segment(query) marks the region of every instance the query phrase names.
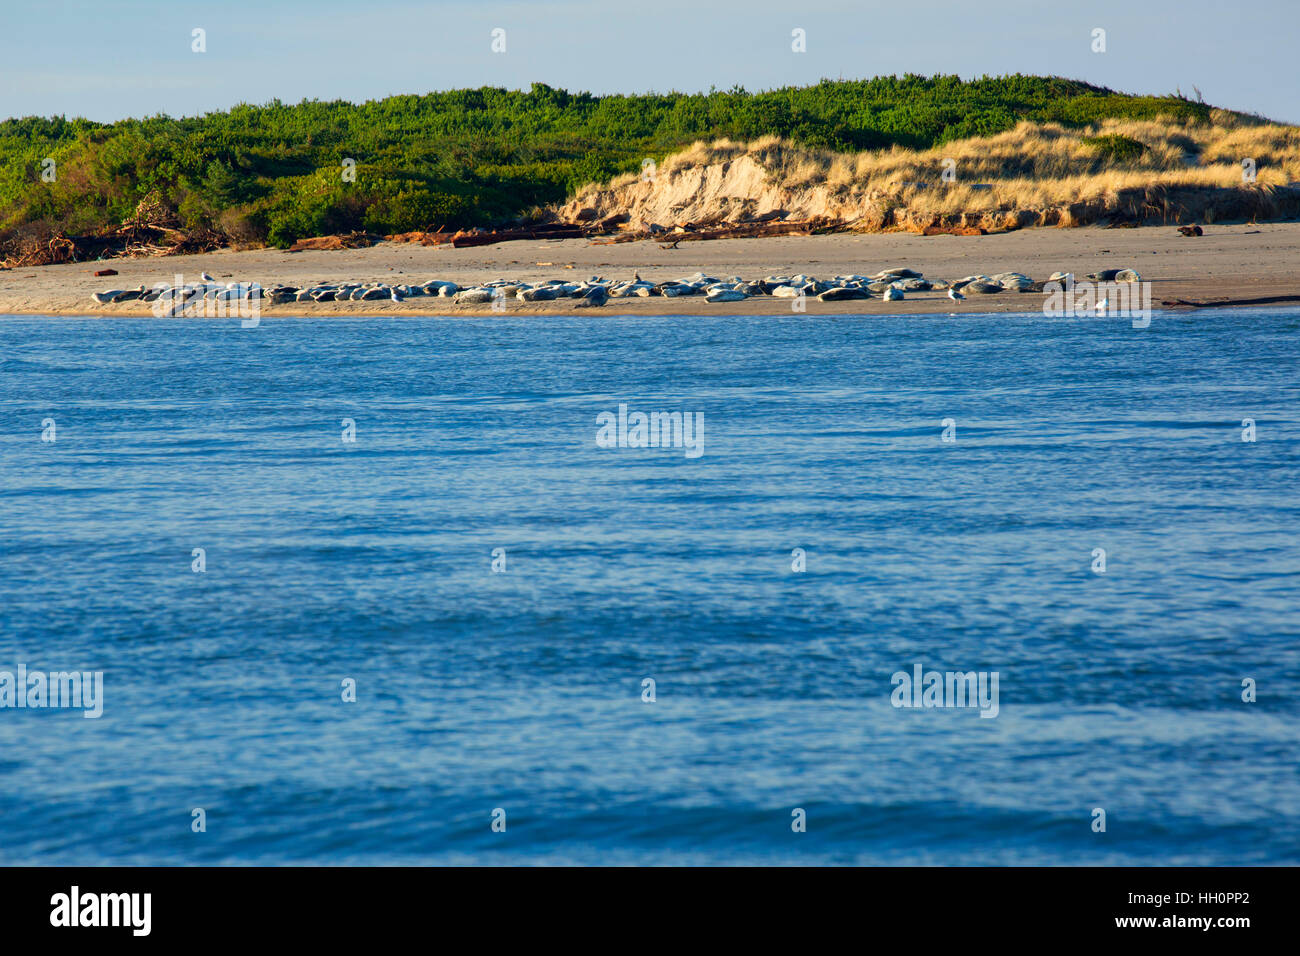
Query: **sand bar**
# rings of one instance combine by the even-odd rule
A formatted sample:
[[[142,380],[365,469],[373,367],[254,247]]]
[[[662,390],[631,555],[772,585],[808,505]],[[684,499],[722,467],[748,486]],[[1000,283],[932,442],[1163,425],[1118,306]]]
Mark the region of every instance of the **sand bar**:
[[[944,280],[1016,270],[1040,280],[1059,270],[1082,276],[1103,268],[1134,268],[1152,283],[1152,304],[1175,299],[1205,302],[1275,296],[1300,296],[1300,222],[1207,226],[1202,237],[1186,238],[1171,226],[1132,228],[1039,228],[975,237],[924,237],[909,233],[856,234],[685,242],[671,250],[651,241],[599,245],[584,239],[522,241],[459,249],[388,243],[357,250],[289,252],[272,249],[215,252],[200,255],[107,260],[0,271],[0,315],[150,316],[149,303],[94,304],[91,292],[174,281],[176,273],[193,282],[204,269],[220,280],[296,285],[342,280],[417,283],[437,278],[467,286],[504,277],[537,284],[547,279],[630,278],[634,272],[655,283],[700,271],[720,277],[803,273],[825,279],[840,274],[871,274],[890,267],[907,267]],[[952,303],[942,292],[910,293],[904,301],[807,302],[807,314],[849,314],[981,312],[1038,312],[1042,307],[1041,293],[974,295],[965,303]],[[462,315],[494,314],[489,305],[455,306],[446,299],[419,297],[404,302],[294,303],[262,306],[264,316]],[[699,297],[613,299],[601,310],[578,311],[645,315],[790,314],[791,300],[764,296],[733,303],[708,303]],[[510,302],[506,314],[572,314],[573,300],[534,303]],[[116,268],[116,277],[94,277],[94,270]]]

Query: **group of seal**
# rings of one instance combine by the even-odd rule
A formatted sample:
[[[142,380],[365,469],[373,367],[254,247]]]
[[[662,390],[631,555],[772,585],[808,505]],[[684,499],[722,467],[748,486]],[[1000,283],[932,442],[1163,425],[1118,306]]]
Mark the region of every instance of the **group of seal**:
[[[1073,274],[1058,272],[1041,282],[1021,273],[978,274],[951,281],[926,278],[921,272],[907,268],[889,268],[872,275],[849,274],[822,280],[812,275],[771,275],[751,281],[735,276],[720,278],[700,272],[678,279],[656,282],[644,281],[637,272],[628,280],[616,281],[597,276],[581,281],[554,279],[534,283],[502,278],[466,288],[453,281],[434,279],[415,285],[377,282],[324,282],[303,286],[275,285],[265,289],[258,283],[219,283],[204,272],[202,282],[178,286],[156,285],[152,289],[112,290],[91,294],[98,305],[136,300],[151,302],[161,298],[178,312],[203,298],[231,301],[256,297],[272,305],[314,302],[373,301],[401,302],[420,297],[438,298],[452,305],[504,305],[507,301],[532,302],[574,299],[574,307],[601,307],[611,299],[698,296],[711,303],[735,302],[757,297],[810,298],[828,302],[880,297],[883,301],[899,301],[912,292],[947,291],[949,299],[962,302],[969,294],[985,295],[1006,292],[1040,292],[1052,282],[1073,286]],[[1141,276],[1133,269],[1105,269],[1087,276],[1095,281],[1140,282]]]
[[[110,290],[92,293],[92,299],[98,304],[107,304],[140,301],[152,303],[161,299],[169,305],[182,306],[206,299],[232,301],[248,299],[261,295],[261,287],[256,283],[219,283],[214,280],[177,286],[160,283],[147,290],[143,285],[133,290]]]

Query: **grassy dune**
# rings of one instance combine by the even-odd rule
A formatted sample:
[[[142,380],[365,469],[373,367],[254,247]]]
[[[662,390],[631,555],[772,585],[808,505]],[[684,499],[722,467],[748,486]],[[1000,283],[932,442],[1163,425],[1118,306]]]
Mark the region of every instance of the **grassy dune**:
[[[975,136],[994,136],[1027,121],[1076,127],[1113,118],[1206,121],[1211,107],[1180,97],[1130,96],[1073,80],[1015,75],[964,81],[956,77],[908,75],[751,92],[743,90],[598,96],[535,84],[527,91],[486,88],[392,97],[360,104],[312,101],[245,105],[196,117],[157,116],[102,125],[82,119],[32,117],[0,121],[0,260],[17,245],[37,246],[59,236],[106,236],[115,242],[124,223],[133,238],[172,244],[194,236],[202,243],[284,246],[301,237],[361,229],[377,232],[498,225],[528,217],[534,210],[562,201],[583,184],[640,169],[646,157],[659,161],[698,140],[748,142],[773,135],[807,150],[842,153],[889,148],[924,150]],[[354,178],[340,175],[350,161]],[[49,162],[58,175],[43,175]]]
[[[602,217],[630,212],[633,227],[687,217],[699,221],[741,221],[779,205],[795,217],[859,220],[868,227],[980,221],[991,225],[1074,224],[1108,217],[1213,222],[1217,219],[1295,215],[1297,211],[1289,184],[1300,182],[1300,128],[1215,109],[1205,117],[1110,118],[1074,127],[1055,122],[1022,121],[1006,132],[956,140],[925,149],[900,147],[852,152],[812,149],[771,135],[748,143],[700,141],[660,163],[654,184],[631,174],[580,189],[567,211],[594,207]],[[711,178],[723,182],[734,168],[734,191],[721,190],[695,206],[682,200],[704,193],[694,181],[707,169],[728,171]],[[1254,181],[1244,181],[1242,160],[1254,160]],[[762,182],[742,174],[752,163],[763,170]],[[942,181],[945,167],[956,176],[952,182]]]

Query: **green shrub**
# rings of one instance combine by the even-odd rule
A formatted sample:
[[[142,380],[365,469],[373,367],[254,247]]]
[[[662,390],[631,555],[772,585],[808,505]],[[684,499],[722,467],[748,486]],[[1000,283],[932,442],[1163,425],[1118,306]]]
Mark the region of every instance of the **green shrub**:
[[[368,206],[364,215],[364,226],[368,231],[387,234],[421,230],[433,230],[440,226],[457,226],[464,216],[466,204],[460,197],[416,189],[401,192],[393,196],[381,196]]]
[[[1083,137],[1082,141],[1085,145],[1094,150],[1103,158],[1115,162],[1130,162],[1136,160],[1146,151],[1147,147],[1142,143],[1129,137],[1118,134],[1108,134],[1103,136],[1091,137]]]
[[[644,157],[660,158],[697,140],[749,140],[773,134],[805,146],[847,151],[897,145],[924,149],[958,138],[999,133],[1025,119],[1083,126],[1111,117],[1208,120],[1210,107],[1178,97],[1132,97],[1073,80],[1016,75],[964,81],[955,76],[904,75],[750,92],[738,87],[720,92],[596,96],[535,84],[526,92],[487,87],[389,98],[360,104],[313,101],[245,105],[196,117],[157,116],[102,125],[82,119],[13,118],[0,123],[0,230],[40,222],[82,232],[118,225],[145,195],[155,194],[188,225],[231,223],[233,231],[283,245],[298,237],[363,228],[401,231],[431,225],[492,225],[515,220],[536,206],[557,202],[583,184],[639,170]],[[58,160],[58,182],[41,182],[38,165],[47,156]],[[357,162],[357,182],[343,183],[340,173],[344,158]],[[1132,157],[1133,146],[1098,146],[1105,156]]]

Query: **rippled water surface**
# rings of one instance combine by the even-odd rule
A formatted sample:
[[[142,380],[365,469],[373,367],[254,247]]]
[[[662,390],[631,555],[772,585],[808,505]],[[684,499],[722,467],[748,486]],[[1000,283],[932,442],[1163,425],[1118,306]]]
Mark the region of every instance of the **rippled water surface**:
[[[11,863],[1300,863],[1300,388],[1300,312],[1160,314],[1145,331],[1121,321],[994,316],[266,320],[254,331],[221,321],[0,319],[0,669],[104,671],[104,716],[92,721],[71,710],[0,709],[0,861]],[[915,666],[1000,673],[1000,713],[891,707],[891,674]],[[702,413],[704,450],[597,448],[596,416],[618,408]],[[807,833],[791,832],[792,809],[807,810]],[[193,809],[206,810],[207,833],[191,832]],[[806,549],[806,572],[792,572],[792,549]],[[1092,832],[1093,808],[1106,810],[1107,832]],[[506,810],[506,833],[490,830],[494,808]],[[1242,442],[1243,418],[1255,420],[1258,441]],[[642,702],[642,679],[655,679],[656,702]],[[356,680],[357,702],[341,700],[344,679]],[[1106,549],[1106,573],[1092,572],[1095,548]],[[355,420],[356,443],[342,441],[343,419]]]

